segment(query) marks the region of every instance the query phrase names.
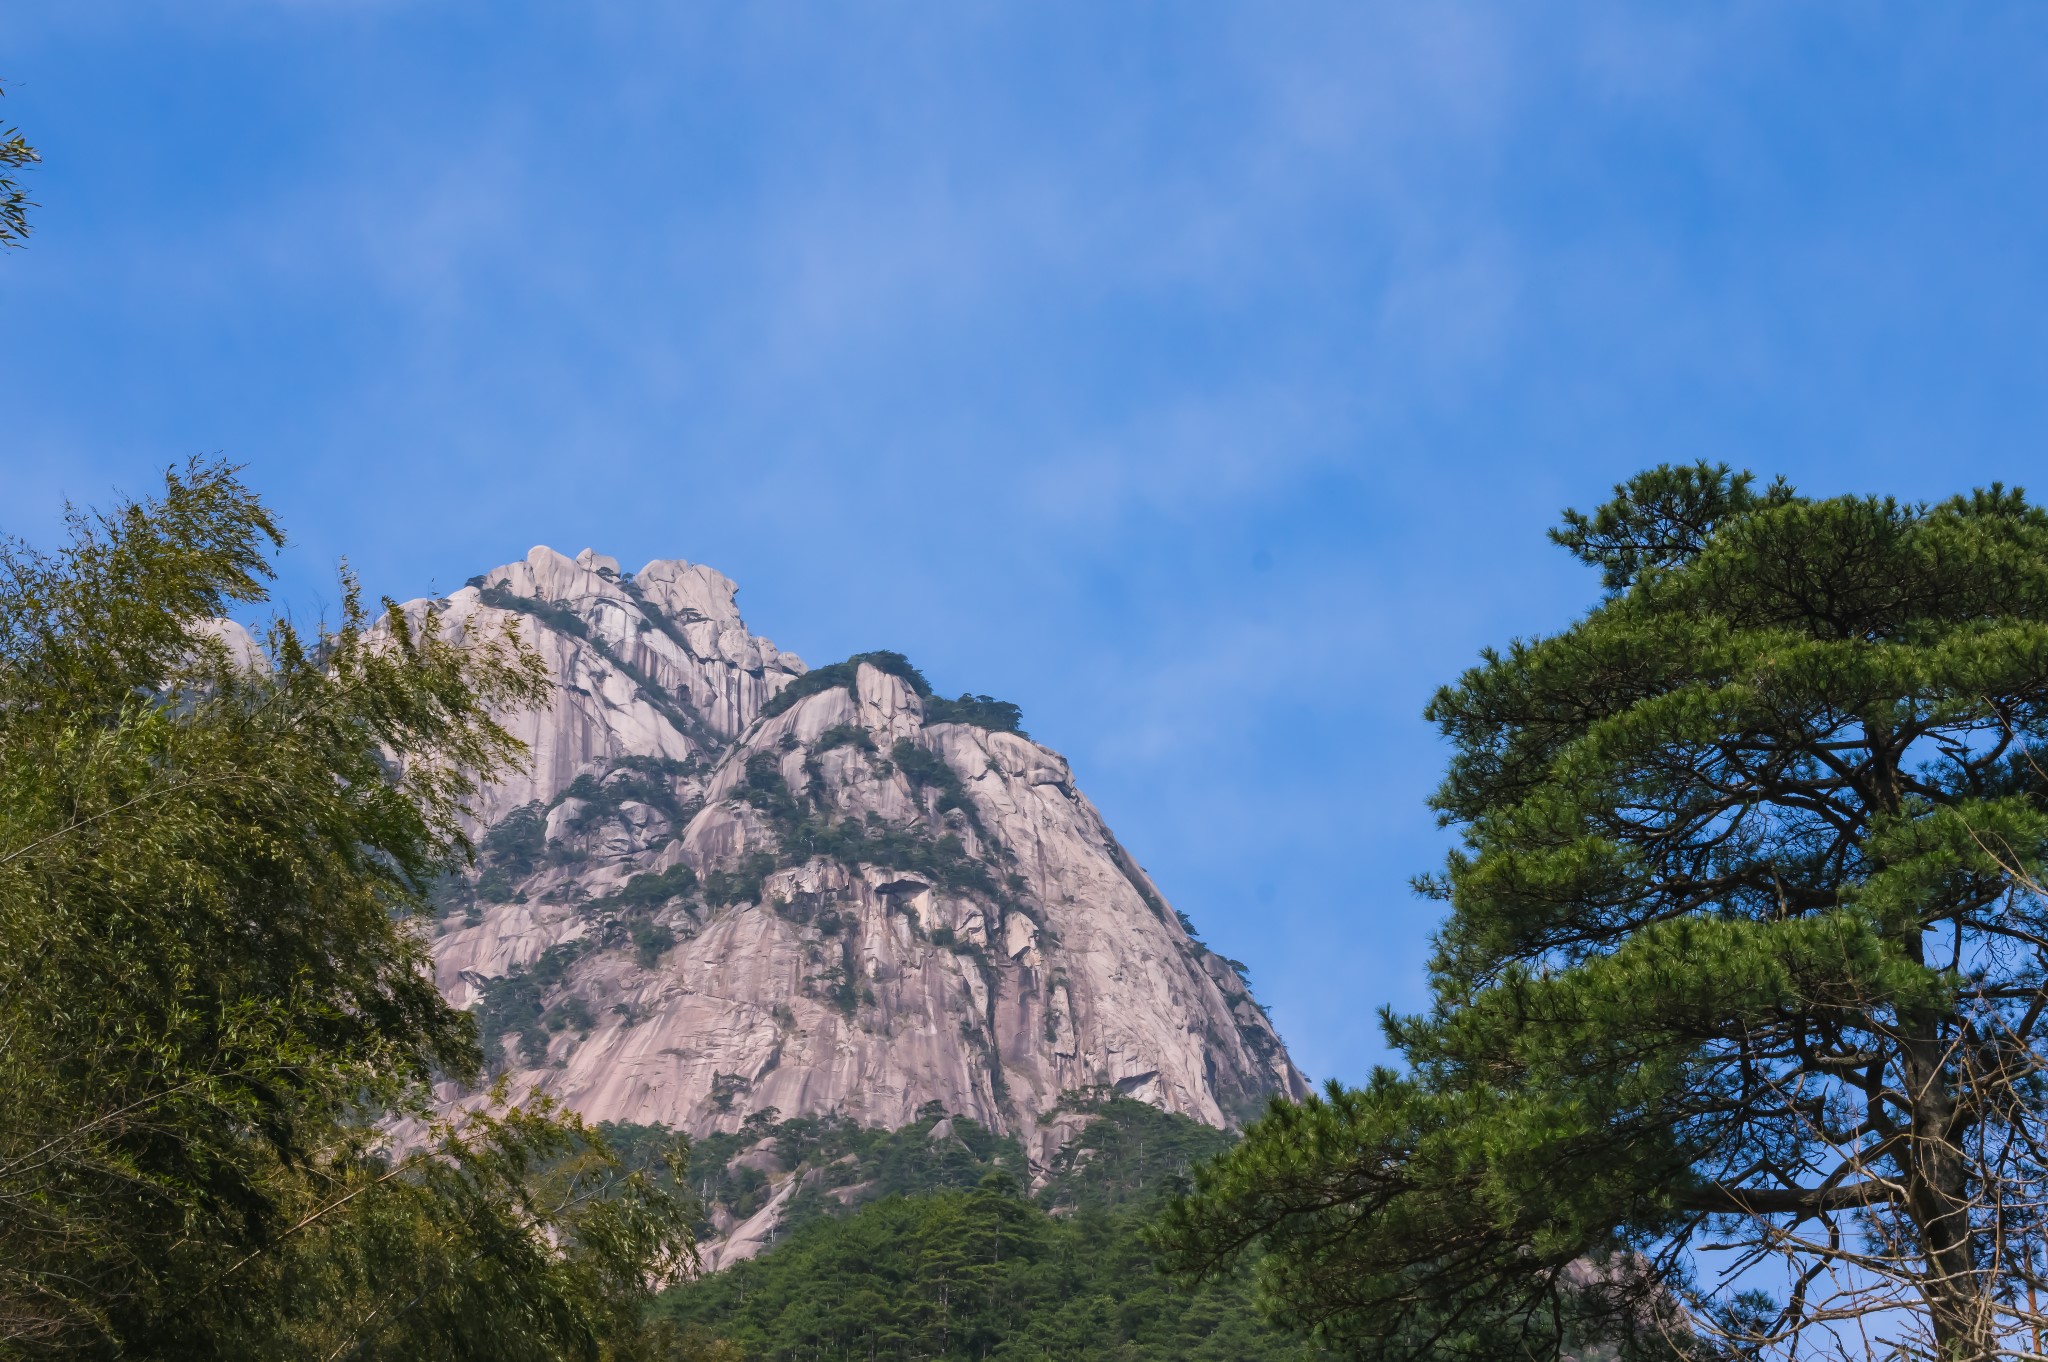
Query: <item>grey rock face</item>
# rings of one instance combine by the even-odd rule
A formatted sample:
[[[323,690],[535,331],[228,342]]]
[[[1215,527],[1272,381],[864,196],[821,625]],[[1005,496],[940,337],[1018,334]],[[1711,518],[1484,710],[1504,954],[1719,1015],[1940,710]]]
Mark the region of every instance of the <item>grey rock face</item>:
[[[535,549],[522,561],[486,573],[443,603],[443,627],[456,632],[516,628],[544,657],[558,685],[551,706],[514,722],[532,752],[531,769],[487,791],[478,808],[486,848],[478,872],[448,889],[435,947],[439,984],[457,1006],[482,1006],[495,1062],[593,1119],[664,1123],[696,1134],[735,1129],[748,1114],[773,1107],[785,1117],[835,1112],[869,1125],[900,1126],[933,1100],[1049,1153],[1058,1131],[1044,1119],[1064,1090],[1104,1086],[1215,1125],[1233,1125],[1274,1092],[1298,1097],[1307,1087],[1233,965],[1201,947],[1104,824],[1061,757],[1019,734],[950,721],[901,660],[878,656],[801,684],[802,699],[776,701],[807,669],[741,623],[731,581],[701,565],[659,561],[626,575],[610,557]]]

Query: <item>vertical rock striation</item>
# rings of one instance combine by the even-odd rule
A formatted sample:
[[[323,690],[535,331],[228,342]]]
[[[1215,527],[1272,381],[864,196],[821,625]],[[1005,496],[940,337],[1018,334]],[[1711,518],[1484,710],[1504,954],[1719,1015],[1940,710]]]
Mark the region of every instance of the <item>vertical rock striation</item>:
[[[531,769],[487,791],[479,806],[483,851],[477,871],[443,887],[436,955],[440,985],[455,1004],[478,1008],[492,1060],[594,1119],[662,1123],[695,1133],[735,1129],[749,1113],[839,1114],[864,1124],[900,1127],[933,1100],[1048,1152],[1058,1139],[1048,1114],[1068,1089],[1111,1089],[1214,1125],[1233,1125],[1274,1092],[1298,1096],[1306,1086],[1234,964],[1203,948],[1077,788],[1066,760],[1017,731],[1015,710],[985,697],[939,698],[900,656],[880,652],[813,672],[741,623],[732,582],[704,566],[659,560],[630,575],[604,555],[535,549],[522,561],[485,573],[441,604],[445,629],[488,632],[514,626],[541,652],[558,684],[551,707],[515,720],[532,753]]]

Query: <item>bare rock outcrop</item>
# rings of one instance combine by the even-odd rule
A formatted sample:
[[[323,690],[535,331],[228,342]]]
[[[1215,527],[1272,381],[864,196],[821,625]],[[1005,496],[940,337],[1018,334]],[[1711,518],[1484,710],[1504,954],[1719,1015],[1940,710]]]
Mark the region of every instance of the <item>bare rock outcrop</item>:
[[[938,698],[901,656],[875,653],[814,672],[743,625],[731,581],[704,566],[661,560],[629,575],[605,555],[536,549],[440,602],[445,629],[520,629],[558,683],[552,705],[514,721],[533,754],[530,769],[488,791],[478,807],[484,849],[476,872],[444,887],[435,949],[440,986],[457,1005],[478,1008],[493,1062],[594,1119],[662,1123],[698,1134],[735,1130],[750,1113],[839,1114],[865,1124],[900,1127],[933,1100],[1049,1154],[1058,1132],[1048,1115],[1068,1089],[1114,1090],[1215,1125],[1235,1125],[1274,1092],[1299,1096],[1306,1086],[1236,966],[1204,948],[1076,786],[1066,760],[1017,731],[1016,710],[984,697]]]

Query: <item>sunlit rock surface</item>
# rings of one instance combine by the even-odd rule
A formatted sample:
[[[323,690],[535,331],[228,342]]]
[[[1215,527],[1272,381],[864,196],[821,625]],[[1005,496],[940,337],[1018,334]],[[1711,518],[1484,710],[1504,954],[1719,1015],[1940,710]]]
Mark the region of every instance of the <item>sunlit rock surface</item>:
[[[749,1113],[840,1114],[865,1124],[900,1127],[931,1101],[1020,1137],[1037,1158],[1049,1154],[1064,1127],[1049,1114],[1064,1090],[1108,1088],[1215,1125],[1234,1125],[1275,1092],[1299,1096],[1306,1086],[1234,965],[1197,943],[1140,867],[1117,843],[1059,755],[1016,733],[927,719],[931,704],[906,677],[870,664],[764,719],[763,708],[807,669],[740,621],[733,582],[703,566],[660,560],[630,575],[605,555],[536,549],[440,602],[444,629],[487,632],[513,627],[542,654],[557,684],[551,706],[510,721],[532,752],[531,768],[485,792],[477,811],[495,846],[465,883],[447,887],[435,945],[440,987],[460,1007],[510,998],[526,970],[524,1033],[495,1033],[492,1061],[593,1119],[667,1124],[696,1134],[735,1129]],[[666,899],[632,877],[670,872],[655,888],[680,883],[679,866],[694,873],[694,887]],[[814,846],[817,828],[839,829],[823,855]]]

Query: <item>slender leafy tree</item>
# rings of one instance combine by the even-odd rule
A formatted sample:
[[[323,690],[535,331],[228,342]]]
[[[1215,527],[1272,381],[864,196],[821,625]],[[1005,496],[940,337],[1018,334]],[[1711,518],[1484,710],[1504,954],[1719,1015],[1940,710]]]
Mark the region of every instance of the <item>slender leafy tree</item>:
[[[429,1081],[477,1072],[474,1024],[435,991],[424,933],[425,886],[468,849],[461,816],[472,782],[520,754],[494,715],[544,695],[545,672],[515,635],[455,641],[390,604],[373,620],[347,581],[337,625],[310,639],[278,621],[259,650],[216,621],[231,605],[261,601],[277,526],[228,466],[196,462],[167,476],[162,496],[103,515],[72,514],[70,543],[54,555],[0,546],[0,1354],[173,1358],[594,1357],[629,1346],[648,1286],[687,1258],[686,1209],[623,1170],[598,1133],[545,1107],[490,1111],[431,1127],[402,1154],[387,1135],[389,1117],[431,1120]]]
[[[2048,1180],[2048,897],[2048,514],[1998,486],[1932,506],[1872,498],[1812,499],[1704,464],[1641,474],[1593,515],[1570,514],[1552,537],[1603,574],[1606,598],[1564,632],[1491,652],[1428,707],[1454,751],[1435,805],[1464,842],[1424,890],[1450,905],[1430,966],[1435,1002],[1426,1015],[1385,1019],[1408,1068],[1267,1115],[1170,1215],[1164,1237],[1180,1270],[1199,1273],[1260,1242],[1264,1297],[1279,1317],[1371,1357],[1553,1356],[1600,1338],[1629,1355],[1929,1357],[1955,1361],[2042,1355],[2038,1292]]]

